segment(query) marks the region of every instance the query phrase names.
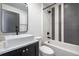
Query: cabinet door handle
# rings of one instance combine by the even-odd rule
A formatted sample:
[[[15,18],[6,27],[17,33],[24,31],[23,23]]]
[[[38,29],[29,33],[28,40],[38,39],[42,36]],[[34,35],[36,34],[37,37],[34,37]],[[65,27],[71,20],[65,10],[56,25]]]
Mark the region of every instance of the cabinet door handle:
[[[21,51],[24,53],[25,51],[26,50]]]
[[[27,51],[30,49],[26,48],[26,52]]]

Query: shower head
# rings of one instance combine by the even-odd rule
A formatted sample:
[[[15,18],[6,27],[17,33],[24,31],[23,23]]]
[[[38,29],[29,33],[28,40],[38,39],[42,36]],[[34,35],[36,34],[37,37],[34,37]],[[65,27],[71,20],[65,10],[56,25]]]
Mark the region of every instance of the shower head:
[[[51,13],[51,11],[49,10],[46,12]]]

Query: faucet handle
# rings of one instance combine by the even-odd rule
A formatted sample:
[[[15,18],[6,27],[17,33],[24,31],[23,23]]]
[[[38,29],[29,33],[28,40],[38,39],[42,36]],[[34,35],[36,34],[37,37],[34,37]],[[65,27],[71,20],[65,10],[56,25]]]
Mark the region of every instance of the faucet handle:
[[[18,35],[19,29],[18,25],[17,27],[16,25],[16,35]]]

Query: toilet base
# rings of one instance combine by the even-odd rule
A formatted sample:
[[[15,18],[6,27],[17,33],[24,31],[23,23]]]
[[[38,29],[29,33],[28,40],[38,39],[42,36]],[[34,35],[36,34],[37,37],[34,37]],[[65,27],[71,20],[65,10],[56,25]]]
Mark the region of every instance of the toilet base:
[[[40,47],[39,50],[40,56],[56,56],[54,54],[54,50],[47,46],[44,45]]]

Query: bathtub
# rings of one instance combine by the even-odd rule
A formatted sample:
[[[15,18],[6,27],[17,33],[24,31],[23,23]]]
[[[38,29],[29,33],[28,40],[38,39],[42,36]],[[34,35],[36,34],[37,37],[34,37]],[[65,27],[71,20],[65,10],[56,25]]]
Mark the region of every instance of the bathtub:
[[[46,45],[53,49],[55,53],[55,56],[79,56],[79,46],[66,43],[56,41],[52,40],[47,40],[49,41],[45,41],[44,44],[45,45]]]

